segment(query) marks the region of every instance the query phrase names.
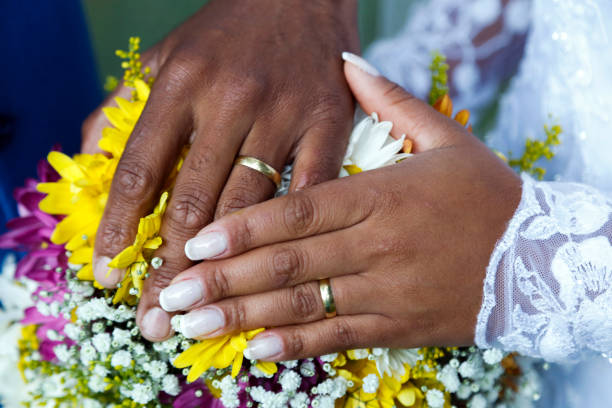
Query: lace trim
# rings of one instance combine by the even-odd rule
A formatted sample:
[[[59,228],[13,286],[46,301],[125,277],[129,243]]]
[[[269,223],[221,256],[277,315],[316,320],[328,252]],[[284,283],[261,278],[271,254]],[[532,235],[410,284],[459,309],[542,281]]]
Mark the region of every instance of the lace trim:
[[[539,357],[555,362],[574,362],[588,354],[612,352],[612,246],[610,242],[612,235],[612,207],[610,198],[593,188],[581,184],[536,182],[527,176],[523,176],[523,189],[521,201],[504,234],[494,249],[486,273],[483,292],[483,302],[477,320],[475,340],[479,347],[496,347],[534,357]]]
[[[482,306],[477,318],[477,324],[475,334],[475,341],[478,346],[482,348],[490,348],[493,346],[487,342],[486,337],[488,321],[492,310],[496,305],[495,280],[500,262],[504,254],[514,243],[519,229],[528,218],[535,215],[541,211],[535,197],[535,193],[533,185],[533,181],[530,177],[522,176],[523,182],[521,200],[519,205],[515,213],[510,221],[506,231],[495,247],[488,265],[484,283],[483,300]]]

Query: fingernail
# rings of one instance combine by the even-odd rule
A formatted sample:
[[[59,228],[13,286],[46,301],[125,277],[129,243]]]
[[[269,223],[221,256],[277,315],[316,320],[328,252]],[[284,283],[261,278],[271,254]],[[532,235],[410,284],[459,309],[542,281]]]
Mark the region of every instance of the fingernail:
[[[171,285],[161,291],[159,298],[160,305],[165,311],[172,312],[185,309],[203,299],[203,289],[199,280],[195,279],[189,279]]]
[[[110,257],[102,256],[96,258],[93,271],[95,279],[103,286],[107,288],[111,288],[113,287],[122,280],[124,273],[124,269],[119,269],[109,268],[108,265],[111,261]]]
[[[282,343],[279,337],[274,335],[267,335],[260,338],[256,338],[248,342],[247,347],[244,351],[244,356],[250,360],[265,360],[275,356],[282,352]]]
[[[359,56],[349,52],[342,52],[342,59],[354,65],[361,70],[370,75],[375,76],[380,76],[380,72],[373,66],[363,58]]]
[[[214,257],[223,253],[227,248],[227,241],[224,234],[217,232],[210,232],[193,238],[188,241],[185,246],[185,255],[191,260],[195,261]]]
[[[223,315],[219,310],[211,308],[212,309],[204,309],[193,311],[183,316],[181,320],[181,333],[188,338],[194,338],[207,335],[216,331],[225,326],[225,319]]]
[[[170,316],[165,311],[158,307],[154,307],[147,312],[143,318],[141,330],[144,336],[150,339],[163,339],[168,336],[170,329]]]

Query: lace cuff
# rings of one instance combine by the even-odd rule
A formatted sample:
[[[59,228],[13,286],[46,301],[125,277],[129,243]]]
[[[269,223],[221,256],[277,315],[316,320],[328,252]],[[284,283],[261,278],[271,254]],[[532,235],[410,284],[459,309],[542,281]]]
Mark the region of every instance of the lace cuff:
[[[523,176],[523,191],[521,201],[502,238],[497,244],[491,257],[484,284],[484,296],[476,327],[476,344],[481,347],[497,347],[554,362],[570,362],[578,360],[588,353],[612,353],[612,199],[590,186],[571,183],[537,182],[527,176]]]

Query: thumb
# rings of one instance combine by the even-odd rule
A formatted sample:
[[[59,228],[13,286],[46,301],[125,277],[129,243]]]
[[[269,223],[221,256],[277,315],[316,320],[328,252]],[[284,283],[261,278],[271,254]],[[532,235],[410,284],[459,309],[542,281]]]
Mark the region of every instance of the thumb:
[[[344,66],[345,77],[355,97],[362,108],[368,115],[376,111],[381,119],[393,122],[392,136],[398,138],[403,134],[413,142],[414,151],[419,152],[455,144],[459,138],[468,133],[454,121],[438,112],[427,104],[410,94],[397,84],[388,80],[363,58],[351,53],[345,52],[341,56],[346,62]]]

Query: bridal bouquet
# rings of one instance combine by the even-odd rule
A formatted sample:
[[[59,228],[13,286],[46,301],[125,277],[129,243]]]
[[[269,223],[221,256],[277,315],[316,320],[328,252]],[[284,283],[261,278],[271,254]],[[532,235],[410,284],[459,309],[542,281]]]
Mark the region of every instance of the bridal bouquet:
[[[163,261],[154,254],[163,242],[159,232],[166,204],[182,162],[168,175],[167,188],[150,214],[140,220],[135,241],[112,260],[110,267],[126,269],[126,274],[114,290],[103,289],[94,279],[91,264],[95,237],[117,163],[148,98],[152,81],[138,59],[139,40],[132,38],[128,52],[119,51],[125,70],[125,84],[133,89],[131,99],[115,98],[117,106],[104,109],[112,126],[104,129],[99,146],[106,154],[79,154],[69,157],[56,148],[38,166],[38,180],[29,180],[15,194],[20,216],[8,223],[9,232],[0,238],[0,247],[26,252],[19,262],[12,256],[5,260],[0,277],[0,341],[0,402],[8,407],[177,407],[320,407],[498,407],[527,406],[539,398],[539,382],[535,362],[494,349],[458,348],[385,349],[381,348],[350,350],[303,360],[274,363],[249,360],[242,354],[247,344],[261,329],[200,341],[190,340],[180,333],[179,315],[172,320],[178,334],[161,343],[146,342],[135,323],[135,309],[150,268],[158,268]],[[404,138],[396,140],[390,136],[391,122],[379,122],[375,113],[354,126],[341,177],[410,159],[411,142]],[[432,64],[433,81],[431,102],[441,113],[452,116],[452,104],[446,89],[446,65],[442,56],[436,56]],[[462,111],[453,117],[465,127],[470,112]],[[291,170],[286,169],[279,194],[286,190]]]

